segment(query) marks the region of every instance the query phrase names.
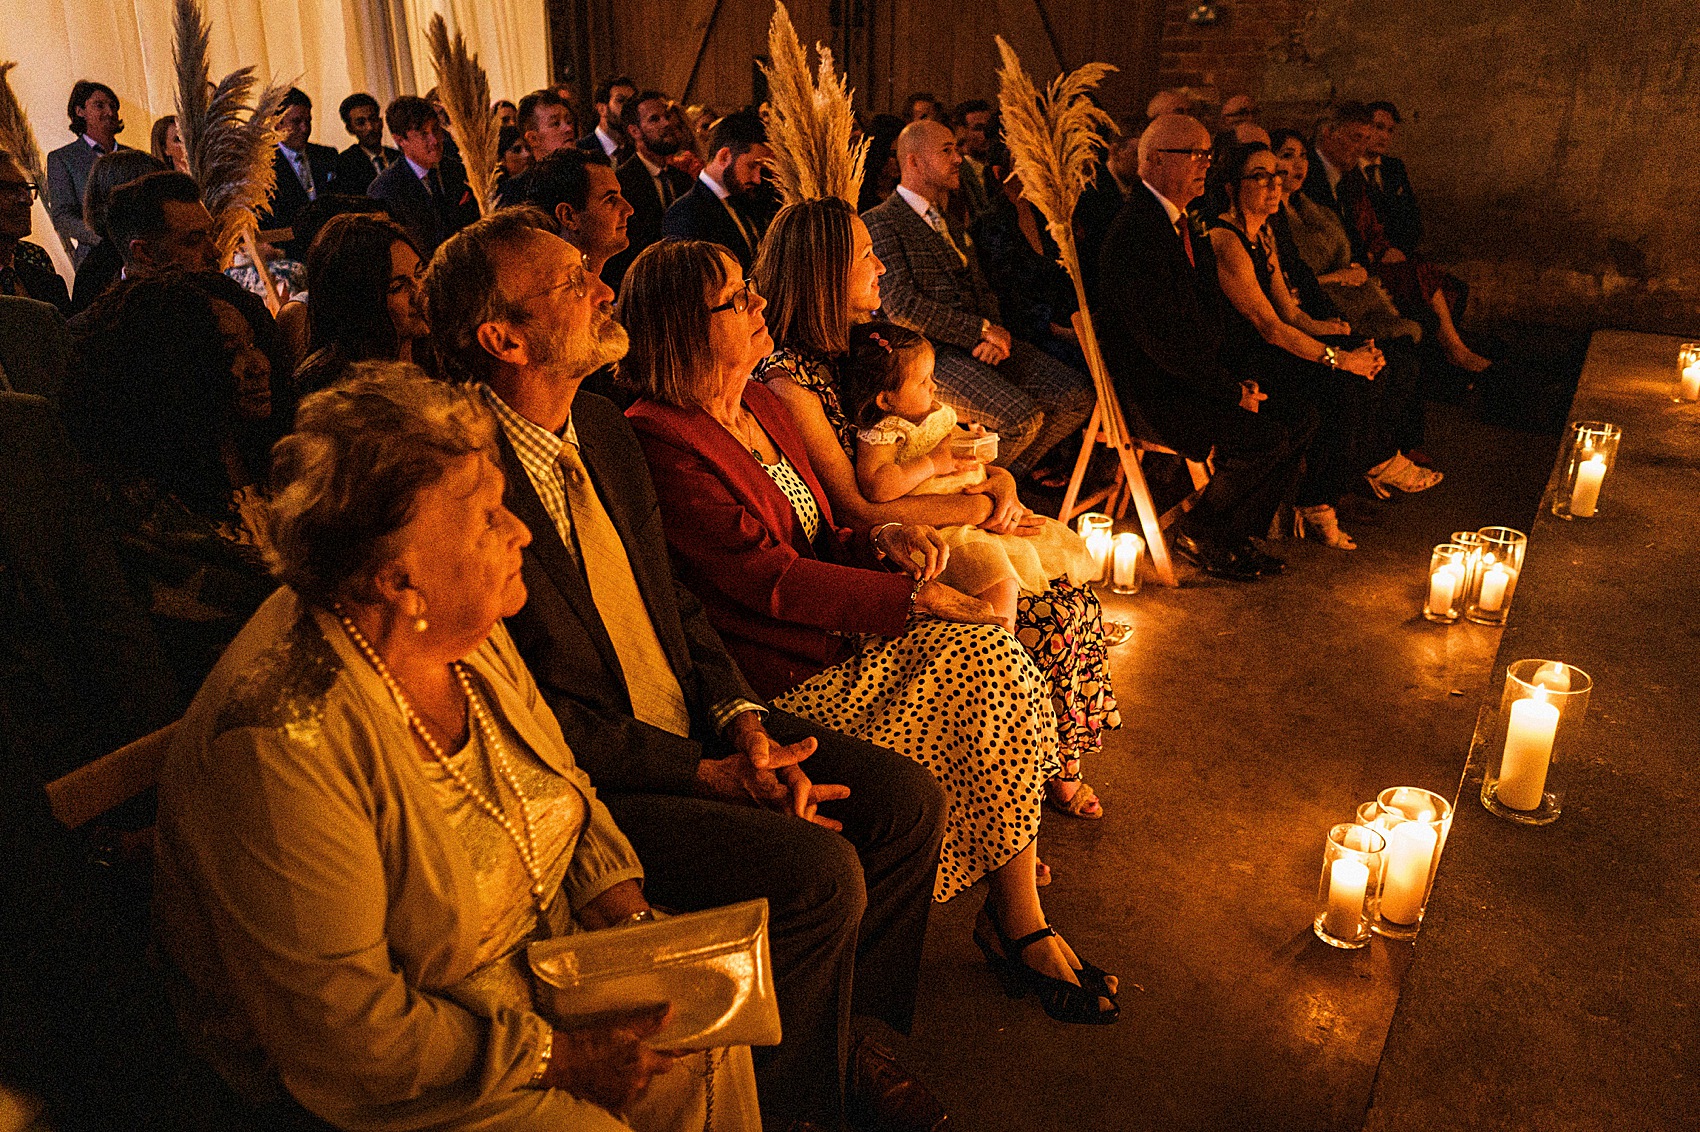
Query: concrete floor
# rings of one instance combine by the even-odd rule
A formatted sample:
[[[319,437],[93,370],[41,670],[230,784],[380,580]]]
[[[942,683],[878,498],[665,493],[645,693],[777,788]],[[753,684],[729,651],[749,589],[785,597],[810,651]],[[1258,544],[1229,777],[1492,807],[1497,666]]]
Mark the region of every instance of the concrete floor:
[[[1478,705],[1502,631],[1468,624],[1436,626],[1418,616],[1430,548],[1453,531],[1500,523],[1526,530],[1552,463],[1554,440],[1477,423],[1455,408],[1432,406],[1429,451],[1449,478],[1434,491],[1381,504],[1379,522],[1346,524],[1363,547],[1353,554],[1287,541],[1288,573],[1272,581],[1243,586],[1194,575],[1178,591],[1150,585],[1130,599],[1104,594],[1107,615],[1134,623],[1135,638],[1114,651],[1113,674],[1125,724],[1085,773],[1105,800],[1105,820],[1088,823],[1048,813],[1040,846],[1057,879],[1042,895],[1051,917],[1083,955],[1120,975],[1122,1016],[1113,1027],[1068,1026],[1047,1019],[1034,999],[1005,999],[969,938],[980,892],[935,909],[929,931],[919,1014],[913,1036],[893,1040],[903,1060],[940,1095],[960,1132],[1061,1129],[1359,1129],[1412,945],[1381,940],[1355,953],[1327,948],[1310,931],[1326,831],[1387,785],[1418,785],[1452,797],[1465,763]]]

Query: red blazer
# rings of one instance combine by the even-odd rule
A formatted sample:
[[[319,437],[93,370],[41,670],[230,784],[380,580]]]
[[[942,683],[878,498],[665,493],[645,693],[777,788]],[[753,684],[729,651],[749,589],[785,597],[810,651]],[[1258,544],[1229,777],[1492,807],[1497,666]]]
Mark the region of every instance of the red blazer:
[[[834,526],[830,507],[784,405],[758,381],[747,384],[743,401],[811,490],[825,525],[811,546],[789,501],[746,448],[706,412],[639,400],[627,412],[648,462],[677,576],[697,597],[753,687],[765,697],[780,694],[851,655],[856,634],[902,635],[910,606],[911,578],[878,568],[865,540],[852,540],[852,531]]]

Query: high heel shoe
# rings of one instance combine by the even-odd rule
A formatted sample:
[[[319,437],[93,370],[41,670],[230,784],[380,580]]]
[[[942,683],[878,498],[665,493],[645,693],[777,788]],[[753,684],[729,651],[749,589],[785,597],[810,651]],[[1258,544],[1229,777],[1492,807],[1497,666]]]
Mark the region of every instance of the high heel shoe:
[[[1356,550],[1357,545],[1351,536],[1339,528],[1337,514],[1332,506],[1326,504],[1295,509],[1295,532],[1299,538],[1314,536],[1325,545],[1335,549]]]
[[[1394,489],[1406,493],[1415,493],[1431,489],[1444,479],[1444,473],[1418,465],[1401,453],[1397,454],[1366,472],[1364,478],[1379,499],[1388,499]]]
[[[982,907],[972,936],[1009,998],[1018,999],[1035,992],[1044,1011],[1055,1020],[1078,1024],[1110,1024],[1119,1017],[1119,1005],[1104,983],[1106,972],[1084,961],[1077,975],[1082,981],[1078,984],[1046,975],[1026,965],[1018,958],[1028,947],[1056,934],[1054,928],[1048,926],[1015,940],[1007,938],[988,907]],[[984,938],[987,927],[996,938],[996,945]],[[1100,998],[1111,1004],[1106,1010],[1099,1007]]]

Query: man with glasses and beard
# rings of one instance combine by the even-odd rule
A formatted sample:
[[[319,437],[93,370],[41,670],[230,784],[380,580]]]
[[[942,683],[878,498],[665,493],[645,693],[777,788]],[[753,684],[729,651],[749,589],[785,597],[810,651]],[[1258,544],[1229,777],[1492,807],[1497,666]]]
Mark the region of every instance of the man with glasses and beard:
[[[600,275],[616,293],[629,265],[642,250],[662,238],[662,220],[667,208],[691,190],[693,181],[668,161],[687,143],[668,97],[658,90],[645,90],[625,102],[621,114],[622,127],[634,150],[633,155],[616,169],[623,196],[634,210],[625,227],[629,243],[625,251],[611,258]]]

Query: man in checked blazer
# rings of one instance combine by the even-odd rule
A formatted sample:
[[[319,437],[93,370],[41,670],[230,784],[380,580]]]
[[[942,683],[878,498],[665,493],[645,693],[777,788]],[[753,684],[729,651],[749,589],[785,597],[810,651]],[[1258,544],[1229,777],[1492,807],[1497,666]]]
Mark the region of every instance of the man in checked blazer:
[[[962,422],[977,422],[1001,436],[998,461],[1019,479],[1056,445],[1084,426],[1095,400],[1088,378],[1026,343],[1017,341],[999,323],[998,303],[982,275],[967,232],[944,217],[944,195],[959,188],[962,161],[951,129],[937,122],[921,119],[904,128],[896,145],[903,180],[890,198],[863,214],[877,255],[887,268],[881,282],[885,314],[894,321],[925,334],[936,350],[935,376],[941,399],[952,405]]]

